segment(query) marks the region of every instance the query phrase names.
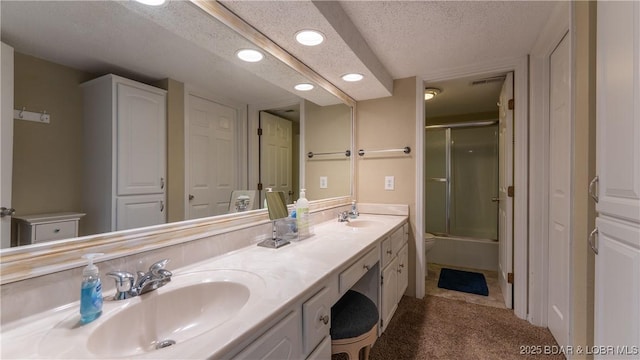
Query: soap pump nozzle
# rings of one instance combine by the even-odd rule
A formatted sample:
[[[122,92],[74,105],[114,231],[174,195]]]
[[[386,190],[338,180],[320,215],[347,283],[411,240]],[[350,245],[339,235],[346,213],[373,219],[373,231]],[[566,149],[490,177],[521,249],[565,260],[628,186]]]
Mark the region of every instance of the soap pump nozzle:
[[[97,275],[99,270],[98,269],[96,265],[94,265],[94,258],[104,255],[104,253],[89,253],[81,256],[83,257],[81,258],[89,260],[88,261],[88,265],[83,269],[83,276],[91,275],[95,274]]]

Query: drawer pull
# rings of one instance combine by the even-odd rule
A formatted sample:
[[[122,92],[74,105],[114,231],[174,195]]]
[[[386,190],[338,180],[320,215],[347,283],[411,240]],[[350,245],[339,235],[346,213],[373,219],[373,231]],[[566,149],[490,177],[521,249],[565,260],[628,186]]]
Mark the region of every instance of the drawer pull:
[[[319,319],[323,324],[327,325],[329,322],[329,316],[327,315],[323,315],[325,316],[321,316]]]
[[[392,254],[392,250],[387,250],[386,253],[390,255]]]
[[[404,264],[399,264],[400,269],[401,268],[404,268]]]
[[[54,229],[53,232],[55,233],[59,233],[60,231],[60,229]]]

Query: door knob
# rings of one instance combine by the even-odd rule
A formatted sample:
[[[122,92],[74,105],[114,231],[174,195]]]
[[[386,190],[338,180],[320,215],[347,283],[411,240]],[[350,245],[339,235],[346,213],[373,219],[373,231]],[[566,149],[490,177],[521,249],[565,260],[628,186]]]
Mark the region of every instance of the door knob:
[[[0,207],[0,217],[11,216],[15,214],[15,209],[13,208]]]
[[[189,200],[193,200],[194,199],[194,195],[190,194],[189,194],[188,198]]]

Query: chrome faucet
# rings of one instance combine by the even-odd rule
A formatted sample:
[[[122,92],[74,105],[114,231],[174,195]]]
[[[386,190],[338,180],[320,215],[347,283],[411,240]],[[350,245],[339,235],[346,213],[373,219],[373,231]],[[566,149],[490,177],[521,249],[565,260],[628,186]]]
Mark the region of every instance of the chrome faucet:
[[[172,273],[164,268],[170,259],[164,259],[153,264],[146,273],[141,271],[137,272],[137,280],[134,279],[134,275],[125,271],[115,271],[107,273],[106,275],[113,278],[116,284],[116,294],[113,300],[121,300],[141,295],[148,292],[155,290],[165,285],[171,281]]]
[[[338,212],[338,222],[349,222],[349,213],[348,211]]]

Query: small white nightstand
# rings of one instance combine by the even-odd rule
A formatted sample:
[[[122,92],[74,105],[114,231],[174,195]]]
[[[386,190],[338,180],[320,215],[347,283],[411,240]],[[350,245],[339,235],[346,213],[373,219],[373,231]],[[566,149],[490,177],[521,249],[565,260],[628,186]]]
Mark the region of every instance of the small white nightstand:
[[[16,246],[33,244],[50,241],[77,237],[80,218],[86,215],[82,213],[68,212],[58,213],[38,214],[19,216],[13,216],[12,220],[14,221],[16,231],[15,242]]]

